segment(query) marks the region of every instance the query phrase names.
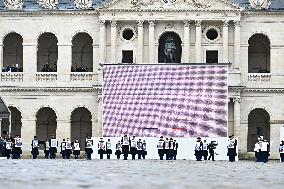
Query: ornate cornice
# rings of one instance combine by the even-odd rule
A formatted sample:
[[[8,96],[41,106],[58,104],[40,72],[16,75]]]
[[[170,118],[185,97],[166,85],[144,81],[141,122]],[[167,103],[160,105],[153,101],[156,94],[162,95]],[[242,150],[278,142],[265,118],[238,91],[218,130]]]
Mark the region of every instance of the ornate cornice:
[[[18,92],[16,91],[23,92],[23,91],[30,92],[42,91],[47,92],[93,92],[99,90],[101,90],[101,85],[95,85],[92,87],[40,87],[42,88],[36,87],[1,87],[0,90],[2,92]]]
[[[245,92],[250,92],[261,93],[265,93],[263,92],[268,93],[284,93],[284,88],[246,88],[242,91]]]

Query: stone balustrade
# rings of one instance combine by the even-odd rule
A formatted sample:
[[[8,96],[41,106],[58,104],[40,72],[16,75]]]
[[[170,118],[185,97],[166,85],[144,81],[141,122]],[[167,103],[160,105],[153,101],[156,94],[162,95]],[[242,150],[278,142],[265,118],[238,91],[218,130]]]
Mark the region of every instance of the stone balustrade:
[[[248,76],[248,82],[270,82],[271,80],[271,74],[269,73],[249,73]]]
[[[23,73],[21,72],[2,72],[1,74],[0,81],[15,82],[19,82],[23,81]]]
[[[40,81],[49,82],[57,81],[57,73],[47,72],[43,73],[45,72],[40,73],[42,72],[38,72],[37,74],[36,72],[36,81]]]
[[[81,72],[77,73],[71,73],[70,76],[70,81],[74,82],[77,81],[96,81],[97,79],[97,74],[88,72]]]

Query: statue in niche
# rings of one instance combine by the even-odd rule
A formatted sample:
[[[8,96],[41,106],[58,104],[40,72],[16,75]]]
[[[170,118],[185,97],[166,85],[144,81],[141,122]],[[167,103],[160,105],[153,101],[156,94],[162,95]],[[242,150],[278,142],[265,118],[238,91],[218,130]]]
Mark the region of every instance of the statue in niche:
[[[165,55],[164,60],[165,63],[176,63],[176,45],[174,40],[173,37],[169,36],[168,36],[165,43],[164,54]]]

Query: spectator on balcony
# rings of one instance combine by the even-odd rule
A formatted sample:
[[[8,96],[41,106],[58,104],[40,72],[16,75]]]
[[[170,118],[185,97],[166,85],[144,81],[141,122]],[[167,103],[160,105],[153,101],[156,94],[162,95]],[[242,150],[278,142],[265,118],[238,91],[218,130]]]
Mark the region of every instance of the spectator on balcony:
[[[5,67],[2,68],[2,72],[22,72],[23,70],[21,67],[20,69],[18,64],[15,65],[17,66],[12,65],[8,65],[5,69]]]

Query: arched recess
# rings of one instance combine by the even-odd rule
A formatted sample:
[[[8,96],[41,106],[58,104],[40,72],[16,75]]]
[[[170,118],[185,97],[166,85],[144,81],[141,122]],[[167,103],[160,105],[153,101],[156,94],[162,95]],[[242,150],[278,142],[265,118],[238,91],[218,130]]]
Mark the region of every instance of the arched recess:
[[[93,70],[93,40],[91,36],[89,34],[81,32],[82,33],[78,33],[73,37],[72,42],[72,64],[71,71],[74,72],[92,72]]]
[[[6,35],[3,41],[3,66],[2,71],[5,72],[23,72],[23,39],[21,35],[17,33],[13,32]]]
[[[11,136],[14,137],[17,135],[21,136],[22,121],[21,120],[22,116],[20,111],[15,107],[10,106],[8,107],[11,113]],[[9,130],[9,119],[4,119],[2,120],[1,129],[1,137],[3,137],[8,136]]]
[[[52,138],[51,137],[53,133],[56,137],[57,123],[57,117],[55,111],[49,107],[44,107],[40,109],[39,109],[36,115],[36,134],[40,142],[41,141],[45,141],[50,138]]]
[[[251,36],[248,42],[249,43],[248,52],[248,73],[270,73],[270,41],[268,37],[266,35],[262,34],[255,34]]]
[[[158,55],[158,62],[161,63],[181,63],[182,49],[181,43],[182,43],[180,36],[177,33],[173,32],[166,32],[161,35],[159,40]]]
[[[40,35],[38,39],[37,61],[37,71],[40,72],[55,72],[57,71],[58,51],[58,40],[55,34],[47,32]]]
[[[264,109],[260,108],[255,108],[257,109],[252,110],[249,115],[248,118],[248,131],[247,144],[247,148],[248,152],[253,152],[255,143],[258,141],[258,136],[264,136],[264,139],[270,141],[270,116],[268,112]]]
[[[71,114],[71,140],[74,141],[77,139],[80,141],[81,149],[83,149],[85,145],[85,139],[88,134],[92,135],[92,117],[91,113],[87,108],[83,107],[78,107],[80,108],[76,108]]]

